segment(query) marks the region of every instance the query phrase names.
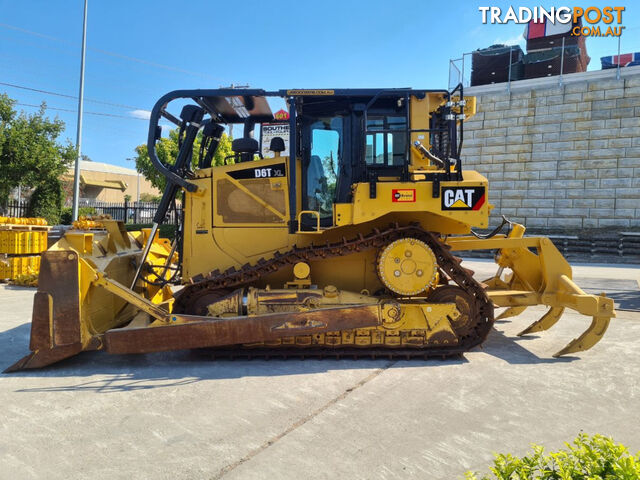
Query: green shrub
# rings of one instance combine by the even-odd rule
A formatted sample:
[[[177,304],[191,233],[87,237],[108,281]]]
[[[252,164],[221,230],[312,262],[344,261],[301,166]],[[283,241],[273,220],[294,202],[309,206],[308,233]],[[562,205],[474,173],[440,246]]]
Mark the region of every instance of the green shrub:
[[[139,197],[139,201],[142,202],[146,202],[159,203],[161,200],[162,196],[160,195],[156,195],[149,193],[140,193]]]
[[[565,443],[567,449],[545,454],[542,446],[532,445],[533,452],[521,458],[506,454],[496,454],[493,464],[489,469],[494,476],[486,475],[479,477],[477,473],[468,472],[464,475],[466,480],[597,480],[635,480],[640,479],[640,452],[635,456],[629,453],[627,448],[620,444],[616,444],[611,438],[599,435],[590,436],[586,434],[580,434],[571,444]]]
[[[60,223],[63,225],[72,225],[72,207],[63,207],[61,212],[60,219]],[[79,207],[78,212],[78,216],[89,216],[96,215],[96,211],[94,207]]]

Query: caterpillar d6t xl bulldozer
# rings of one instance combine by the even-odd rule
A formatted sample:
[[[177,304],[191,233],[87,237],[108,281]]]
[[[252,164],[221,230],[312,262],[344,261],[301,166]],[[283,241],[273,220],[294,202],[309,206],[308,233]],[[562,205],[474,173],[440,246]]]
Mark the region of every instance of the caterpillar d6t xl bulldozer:
[[[221,354],[301,356],[450,356],[467,351],[484,342],[494,323],[494,307],[508,307],[499,318],[513,317],[531,305],[546,305],[549,311],[521,334],[545,330],[558,321],[566,307],[594,318],[588,329],[555,355],[562,355],[589,349],[602,337],[614,312],[612,299],[585,294],[572,280],[570,266],[548,238],[524,237],[524,226],[504,221],[502,227],[482,237],[471,228],[487,229],[491,207],[487,179],[477,172],[465,170],[460,158],[464,117],[475,114],[475,98],[465,99],[460,85],[454,91],[399,89],[280,90],[226,89],[173,91],[160,99],[152,110],[147,153],[168,183],[150,229],[128,233],[120,220],[100,220],[101,229],[70,231],[43,255],[32,320],[30,353],[8,370],[42,367],[85,350],[101,350],[118,354],[208,347]],[[496,250],[497,274],[478,282],[454,252]],[[179,126],[179,150],[175,158],[161,161],[158,154],[162,119]],[[233,153],[219,166],[212,165],[223,131],[231,125],[242,135],[232,141]],[[174,209],[177,221],[174,241],[158,238],[158,227]],[[284,107],[274,115],[270,104]],[[179,114],[168,105],[179,105]]]

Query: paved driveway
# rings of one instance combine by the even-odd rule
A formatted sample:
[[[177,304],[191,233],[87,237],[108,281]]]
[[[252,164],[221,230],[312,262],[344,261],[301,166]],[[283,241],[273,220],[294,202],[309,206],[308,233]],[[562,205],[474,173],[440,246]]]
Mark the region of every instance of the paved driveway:
[[[45,370],[0,376],[0,479],[31,479],[105,478],[114,479],[326,479],[460,478],[466,469],[485,470],[495,450],[523,454],[534,441],[555,449],[581,432],[609,434],[636,452],[640,447],[640,312],[620,311],[602,342],[590,351],[572,358],[554,359],[550,355],[584,330],[591,320],[569,313],[548,333],[519,339],[514,335],[545,311],[534,307],[510,323],[498,323],[483,348],[466,354],[464,358],[444,361],[330,360],[213,361],[185,352],[136,356],[111,356],[98,352],[86,353]],[[0,366],[8,366],[27,351],[33,290],[0,286]],[[601,284],[606,292],[609,281],[638,280],[638,268],[576,267],[576,278]],[[464,262],[482,276],[494,267],[484,262]]]

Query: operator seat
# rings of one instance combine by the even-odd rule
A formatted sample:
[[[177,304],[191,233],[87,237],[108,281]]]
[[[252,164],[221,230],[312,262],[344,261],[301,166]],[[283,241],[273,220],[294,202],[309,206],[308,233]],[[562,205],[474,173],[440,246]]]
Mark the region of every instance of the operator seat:
[[[284,140],[280,137],[273,137],[270,142],[269,149],[275,153],[275,158],[280,157],[281,153],[281,152],[285,151],[285,144]]]
[[[255,154],[259,154],[259,144],[257,140],[253,138],[249,137],[241,137],[232,141],[232,149],[237,158],[237,162],[243,162],[252,161]]]

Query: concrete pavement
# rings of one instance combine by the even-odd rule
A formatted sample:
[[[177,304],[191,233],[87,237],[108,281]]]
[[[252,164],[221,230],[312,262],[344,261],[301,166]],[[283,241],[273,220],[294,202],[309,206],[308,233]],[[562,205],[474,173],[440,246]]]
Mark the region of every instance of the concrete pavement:
[[[532,441],[556,449],[581,431],[611,435],[634,451],[640,450],[640,343],[640,313],[621,311],[600,343],[591,350],[572,358],[554,359],[550,355],[584,330],[591,320],[568,312],[554,328],[539,336],[518,338],[514,335],[545,311],[534,307],[511,322],[498,324],[483,347],[459,359],[442,361],[330,360],[213,361],[185,352],[136,356],[111,356],[98,352],[86,353],[45,370],[0,376],[0,479],[114,478],[119,479],[292,479],[307,478],[393,479],[400,478],[457,479],[468,469],[485,471],[495,451],[524,454]],[[0,286],[0,366],[5,367],[27,352],[33,289]],[[637,268],[577,266],[575,278],[597,282],[605,292],[612,281],[640,279]],[[482,277],[496,268],[487,262],[464,262]]]

